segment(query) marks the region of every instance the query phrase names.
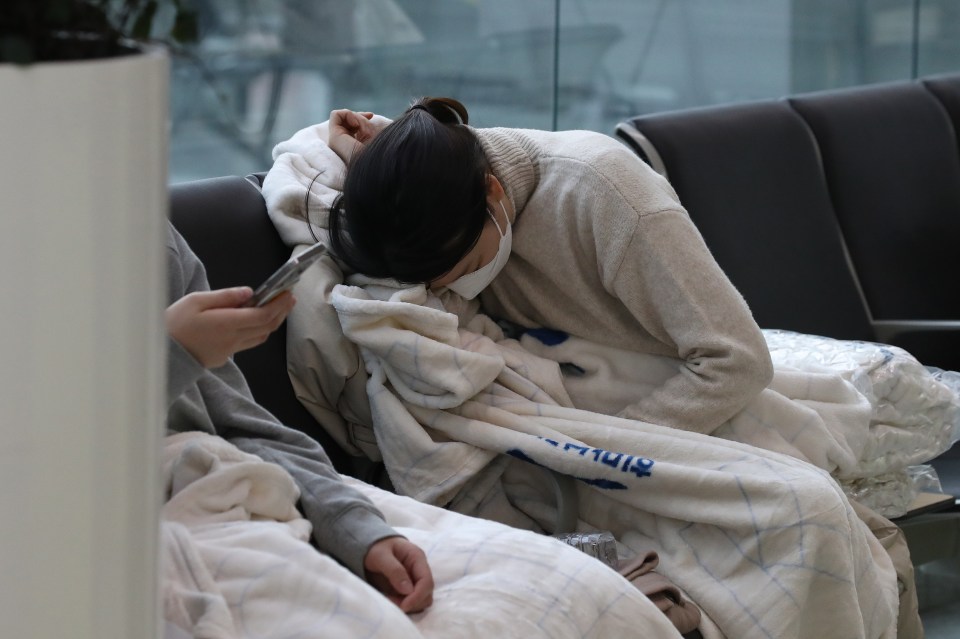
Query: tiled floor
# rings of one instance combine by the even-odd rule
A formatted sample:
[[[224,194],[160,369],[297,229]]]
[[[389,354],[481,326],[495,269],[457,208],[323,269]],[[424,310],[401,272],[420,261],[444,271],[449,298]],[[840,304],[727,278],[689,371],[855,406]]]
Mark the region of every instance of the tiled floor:
[[[960,558],[935,561],[918,567],[916,573],[916,579],[921,617],[927,639],[960,639]]]

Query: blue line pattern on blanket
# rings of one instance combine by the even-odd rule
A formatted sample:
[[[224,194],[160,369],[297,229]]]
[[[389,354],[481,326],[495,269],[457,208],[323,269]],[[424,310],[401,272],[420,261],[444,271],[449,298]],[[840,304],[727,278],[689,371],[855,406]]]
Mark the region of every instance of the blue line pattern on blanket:
[[[553,346],[562,343],[568,339],[569,335],[562,331],[546,328],[525,329],[522,333],[528,334],[535,338],[542,343],[548,346]]]
[[[853,579],[816,564],[816,559],[808,560],[805,540],[808,530],[814,528],[826,531],[836,539],[841,539],[848,534],[834,526],[810,522],[804,513],[800,498],[792,487],[793,478],[782,474],[774,464],[764,463],[771,473],[783,477],[782,487],[786,489],[789,496],[784,497],[784,502],[793,502],[788,508],[796,511],[795,523],[766,525],[760,523],[754,510],[751,495],[740,476],[736,480],[749,514],[752,536],[745,538],[737,538],[731,535],[729,530],[715,529],[713,535],[719,534],[724,541],[713,549],[724,548],[741,557],[768,576],[770,580],[769,585],[775,587],[798,612],[805,602],[799,601],[789,586],[783,583],[778,573],[784,568],[793,568],[808,571],[843,584],[850,584],[878,578],[875,563],[865,563]],[[712,560],[702,555],[700,549],[703,544],[703,537],[691,534],[698,529],[699,524],[689,523],[680,528],[678,532],[702,570],[713,579],[718,587],[723,588],[753,622],[757,630],[770,639],[778,639],[777,630],[770,628],[767,621],[753,611],[750,606],[735,589],[731,588],[724,577],[716,574],[711,567]],[[782,544],[783,535],[791,531],[796,535],[797,561],[767,560],[764,556],[764,546]],[[872,602],[873,608],[868,618],[877,613],[876,608],[882,603],[877,599]],[[731,465],[723,464],[718,469],[732,469]],[[773,557],[782,556],[777,553],[770,553]]]
[[[614,468],[619,468],[623,472],[633,473],[638,478],[651,477],[654,460],[623,453],[567,442],[563,442],[562,451],[574,451],[580,456]],[[625,490],[629,488],[624,484],[614,480],[602,478],[590,478],[577,476],[576,479],[590,485],[605,489]],[[523,461],[539,466],[546,467],[544,464],[540,464],[519,448],[512,448],[507,450],[507,454]],[[539,436],[538,439],[556,448],[561,448],[561,443],[555,440]]]
[[[338,284],[331,295],[345,336],[358,346],[368,373],[367,392],[375,436],[391,479],[399,493],[465,513],[534,529],[545,516],[541,467],[577,479],[581,525],[611,531],[627,549],[654,549],[664,558],[663,573],[687,591],[728,638],[818,639],[824,636],[888,639],[897,617],[896,575],[885,551],[856,516],[836,482],[823,470],[790,456],[739,443],[576,408],[555,363],[499,337],[477,336],[487,326],[480,317],[464,329],[456,316],[423,304],[430,300],[424,289],[403,289],[385,300],[372,298],[366,289]],[[781,422],[775,410],[768,419],[772,427]],[[531,462],[506,464],[503,459]]]

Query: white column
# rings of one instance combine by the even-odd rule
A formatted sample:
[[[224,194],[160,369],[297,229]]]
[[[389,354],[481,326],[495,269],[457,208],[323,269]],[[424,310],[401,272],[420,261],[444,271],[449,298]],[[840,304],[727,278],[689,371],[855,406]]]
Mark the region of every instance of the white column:
[[[138,638],[156,636],[159,627],[156,598],[158,508],[160,503],[158,457],[163,424],[165,265],[168,61],[164,54],[153,53],[93,62],[45,63],[26,67],[0,66],[0,375],[0,637]]]

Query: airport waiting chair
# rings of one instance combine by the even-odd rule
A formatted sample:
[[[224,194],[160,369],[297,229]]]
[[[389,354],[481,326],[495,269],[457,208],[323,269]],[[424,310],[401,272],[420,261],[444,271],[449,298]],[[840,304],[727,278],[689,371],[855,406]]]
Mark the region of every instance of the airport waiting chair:
[[[744,296],[760,326],[849,339],[870,339],[872,334],[869,317],[850,266],[820,166],[817,148],[803,120],[785,102],[775,100],[725,107],[710,107],[638,117],[620,124],[616,134],[669,179],[722,269]]]
[[[957,143],[958,154],[960,154],[960,74],[946,74],[924,78],[922,82],[923,86],[939,100],[951,119]]]
[[[834,209],[872,318],[877,340],[905,348],[925,364],[952,370],[960,369],[960,300],[955,279],[960,272],[960,162],[952,123],[940,102],[919,82],[907,81],[794,96],[787,100],[811,128],[822,159],[824,173]]]

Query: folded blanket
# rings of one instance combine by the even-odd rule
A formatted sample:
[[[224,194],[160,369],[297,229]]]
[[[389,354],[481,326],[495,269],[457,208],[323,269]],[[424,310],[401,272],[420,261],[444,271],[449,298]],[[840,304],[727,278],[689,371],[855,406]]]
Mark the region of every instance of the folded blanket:
[[[219,438],[200,433],[186,433],[168,437],[164,452],[164,471],[169,500],[164,506],[161,540],[163,552],[162,591],[165,620],[199,639],[235,639],[245,637],[361,637],[389,639],[421,638],[549,638],[569,639],[641,636],[662,639],[680,637],[671,622],[630,583],[600,562],[554,539],[427,506],[345,478],[346,482],[372,499],[398,531],[425,549],[436,582],[433,607],[409,617],[362,580],[308,544],[310,524],[296,513],[297,488],[284,469],[246,454]]]
[[[864,446],[857,461],[857,471],[851,477],[862,478],[876,477],[884,473],[900,471],[909,466],[927,461],[946,451],[960,436],[960,398],[957,391],[903,349],[889,345],[860,341],[840,340],[781,330],[763,330],[775,365],[813,371],[820,370],[846,379],[871,402],[872,411]]]
[[[929,370],[907,352],[895,346],[861,341],[838,340],[787,331],[764,330],[775,366],[790,366],[808,370],[824,370],[850,381],[869,401],[872,408],[865,444],[858,458],[855,473],[837,477],[848,496],[889,518],[895,518],[907,513],[918,491],[911,471],[949,449],[960,437],[960,393],[957,385],[951,382],[959,378],[955,372]]]

